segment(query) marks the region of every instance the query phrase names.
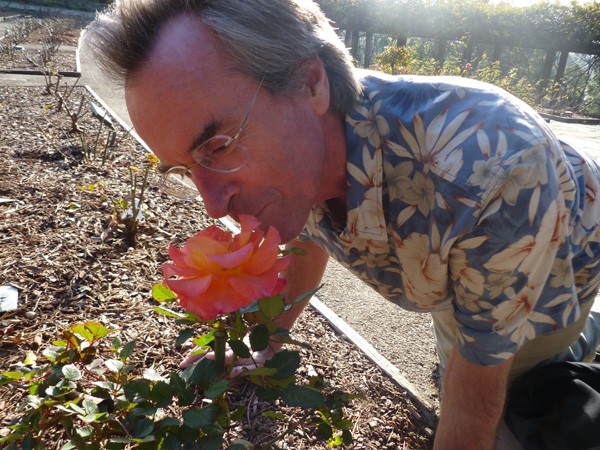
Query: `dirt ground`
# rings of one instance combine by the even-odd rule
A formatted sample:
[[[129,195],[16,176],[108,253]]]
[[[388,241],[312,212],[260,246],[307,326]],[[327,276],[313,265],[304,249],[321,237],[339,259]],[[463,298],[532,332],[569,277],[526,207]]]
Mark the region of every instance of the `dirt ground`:
[[[83,141],[89,150],[94,145],[99,123],[90,113],[89,97],[82,88],[76,88],[66,102],[74,112],[81,102],[84,115],[77,123],[78,132],[72,131],[73,125],[64,107],[59,112],[56,97],[44,94],[44,87],[0,87],[0,189],[0,285],[11,285],[19,290],[18,310],[0,313],[0,370],[11,370],[30,350],[39,355],[70,323],[93,320],[118,329],[125,339],[139,341],[134,361],[142,369],[153,365],[159,371],[174,370],[189,348],[174,345],[180,327],[169,319],[153,313],[154,302],[150,294],[151,286],[161,278],[161,264],[167,260],[167,250],[169,242],[180,243],[212,222],[193,203],[175,203],[155,189],[157,175],[152,173],[136,247],[128,247],[118,217],[122,212],[115,203],[129,195],[129,166],[144,168],[144,150],[119,129],[116,149],[110,151],[103,164],[101,145],[96,154],[84,160]],[[435,424],[426,418],[411,401],[355,347],[333,331],[325,320],[309,309],[294,329],[293,337],[312,345],[313,351],[302,350],[304,372],[311,366],[333,384],[365,397],[353,401],[347,412],[354,423],[352,449],[430,448]],[[282,426],[258,415],[247,417],[247,423],[230,432],[229,438],[243,437],[259,444],[281,434]],[[15,411],[26,393],[21,387],[0,387],[0,436],[7,435],[18,416]],[[307,427],[282,438],[272,448],[308,449],[327,447],[311,438],[311,431]],[[59,448],[63,444],[50,439],[45,448]],[[73,83],[64,78],[63,85]]]

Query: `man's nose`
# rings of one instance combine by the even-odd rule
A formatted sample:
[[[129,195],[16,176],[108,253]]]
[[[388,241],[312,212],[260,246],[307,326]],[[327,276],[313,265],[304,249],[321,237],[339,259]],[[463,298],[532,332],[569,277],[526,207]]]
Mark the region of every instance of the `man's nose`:
[[[203,200],[206,211],[210,217],[217,219],[228,215],[232,197],[238,193],[239,189],[235,183],[228,179],[229,175],[211,171],[201,167],[197,166],[192,169],[192,180],[195,184]]]

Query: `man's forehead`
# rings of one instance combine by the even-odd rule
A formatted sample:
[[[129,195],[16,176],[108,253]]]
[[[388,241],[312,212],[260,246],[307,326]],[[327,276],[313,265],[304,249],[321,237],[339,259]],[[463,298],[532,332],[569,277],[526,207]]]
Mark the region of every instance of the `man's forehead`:
[[[149,59],[150,66],[155,63],[174,66],[181,69],[200,70],[207,67],[209,60],[211,65],[218,64],[226,58],[224,47],[214,32],[197,17],[186,15],[180,15],[168,20],[158,35],[156,43]]]

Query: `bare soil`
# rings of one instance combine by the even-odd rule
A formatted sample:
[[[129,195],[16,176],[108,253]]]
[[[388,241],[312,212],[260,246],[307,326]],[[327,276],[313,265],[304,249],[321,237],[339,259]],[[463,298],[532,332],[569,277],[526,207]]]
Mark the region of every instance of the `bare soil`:
[[[134,362],[144,369],[153,365],[159,371],[173,370],[190,349],[174,345],[180,328],[171,320],[152,312],[155,304],[150,295],[151,286],[161,278],[161,264],[168,259],[167,250],[169,242],[179,243],[211,223],[198,203],[174,203],[155,188],[156,174],[151,174],[151,184],[145,202],[146,209],[134,248],[127,245],[115,203],[129,193],[129,166],[144,167],[144,150],[122,130],[118,131],[118,146],[102,165],[101,152],[89,160],[83,158],[82,135],[89,146],[100,124],[89,112],[78,122],[79,132],[74,132],[65,110],[57,111],[57,99],[44,93],[44,87],[0,87],[0,193],[0,285],[15,286],[19,291],[19,306],[17,310],[0,314],[0,370],[9,370],[31,350],[42,359],[41,351],[72,323],[93,320],[118,328],[124,340],[136,339],[138,344]],[[362,394],[363,398],[353,401],[347,412],[354,423],[352,449],[413,449],[430,448],[434,423],[413,404],[411,400],[353,345],[334,332],[326,321],[309,308],[292,332],[294,338],[312,344],[313,350],[302,350],[302,371],[315,370],[331,383],[349,392]],[[309,427],[300,427],[282,438],[283,426],[261,416],[259,406],[238,429],[231,430],[230,437],[243,437],[256,443],[258,448],[288,448],[293,449],[326,448],[324,444],[315,441]],[[20,387],[0,387],[0,436],[6,435],[17,417],[16,409],[26,394]],[[88,94],[77,87],[68,101],[74,110],[84,96],[84,111],[89,109]],[[60,448],[61,444],[50,439],[46,448]],[[246,401],[255,401],[248,388]]]

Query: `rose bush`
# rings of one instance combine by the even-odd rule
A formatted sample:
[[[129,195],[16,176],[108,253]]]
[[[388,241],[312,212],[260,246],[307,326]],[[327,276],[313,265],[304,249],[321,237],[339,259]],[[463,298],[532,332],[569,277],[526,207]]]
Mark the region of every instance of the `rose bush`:
[[[242,214],[240,218],[241,232],[235,236],[213,225],[191,237],[180,249],[170,244],[169,253],[172,263],[163,264],[164,283],[176,294],[180,305],[204,320],[214,319],[217,315],[232,312],[248,305],[257,299],[274,295],[280,292],[285,285],[285,280],[279,277],[279,272],[285,270],[289,264],[289,256],[278,257],[281,240],[279,232],[271,226],[266,233],[257,228],[260,224],[256,218]]]

